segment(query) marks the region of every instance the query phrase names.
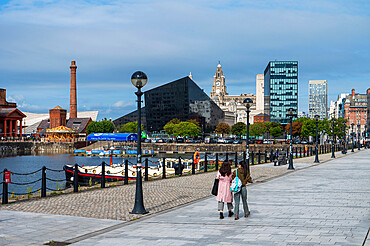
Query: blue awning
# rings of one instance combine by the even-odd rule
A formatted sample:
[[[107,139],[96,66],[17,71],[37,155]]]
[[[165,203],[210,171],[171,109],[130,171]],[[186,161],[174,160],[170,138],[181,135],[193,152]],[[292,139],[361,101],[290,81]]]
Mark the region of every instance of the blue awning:
[[[133,133],[94,133],[87,136],[87,141],[137,141],[137,134]]]

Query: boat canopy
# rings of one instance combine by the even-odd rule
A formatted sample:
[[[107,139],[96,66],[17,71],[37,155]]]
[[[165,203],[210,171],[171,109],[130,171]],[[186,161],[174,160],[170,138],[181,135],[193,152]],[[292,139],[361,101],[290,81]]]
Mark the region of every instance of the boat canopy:
[[[137,141],[137,134],[133,133],[94,133],[87,136],[87,141]]]

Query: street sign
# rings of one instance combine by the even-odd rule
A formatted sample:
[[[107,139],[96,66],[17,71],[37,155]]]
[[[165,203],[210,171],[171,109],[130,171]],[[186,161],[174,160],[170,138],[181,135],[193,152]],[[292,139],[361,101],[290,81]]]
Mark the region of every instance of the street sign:
[[[11,183],[11,172],[9,171],[5,171],[5,183]]]

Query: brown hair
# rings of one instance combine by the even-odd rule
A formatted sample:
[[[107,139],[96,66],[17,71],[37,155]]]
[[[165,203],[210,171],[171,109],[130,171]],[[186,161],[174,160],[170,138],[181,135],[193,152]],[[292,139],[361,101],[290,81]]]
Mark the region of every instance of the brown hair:
[[[239,166],[240,164],[244,171],[244,178],[248,177],[247,176],[248,170],[246,164],[246,162],[244,161],[240,161],[239,164]]]
[[[221,176],[225,176],[226,173],[228,177],[231,173],[231,167],[229,162],[228,161],[224,161],[222,164],[222,165],[219,171],[221,175]]]

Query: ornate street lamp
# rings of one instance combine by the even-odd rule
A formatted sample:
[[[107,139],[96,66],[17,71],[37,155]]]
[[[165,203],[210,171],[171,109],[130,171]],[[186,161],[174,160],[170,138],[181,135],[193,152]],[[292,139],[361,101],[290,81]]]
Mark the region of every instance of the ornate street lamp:
[[[360,144],[361,130],[361,125],[359,124],[357,125],[358,129],[358,134],[357,138],[358,142],[358,150],[360,150],[361,145]]]
[[[315,158],[314,163],[319,163],[318,152],[318,121],[320,117],[319,115],[315,115],[314,117],[316,121],[316,139],[315,154]]]
[[[332,154],[331,158],[335,158],[335,148],[334,143],[335,139],[334,128],[335,118],[333,118],[331,119],[332,123]]]
[[[245,105],[247,109],[246,111],[247,113],[247,134],[246,151],[246,157],[248,169],[249,172],[249,119],[250,107],[251,107],[253,103],[252,99],[248,98],[245,98],[243,102]]]
[[[140,89],[145,86],[147,82],[147,77],[145,73],[140,71],[136,71],[131,77],[131,83],[139,90],[135,93],[137,96],[137,109],[138,113],[137,128],[137,172],[136,183],[135,202],[134,207],[131,214],[145,214],[149,212],[145,210],[143,201],[142,178],[141,172],[142,170],[141,147],[141,97],[143,94]]]
[[[293,108],[289,108],[288,110],[288,114],[290,118],[290,148],[289,153],[290,151],[289,156],[289,164],[288,169],[294,169],[293,164],[293,160],[292,143],[292,124],[293,118],[295,115],[295,110]]]
[[[354,123],[351,123],[352,129],[352,133],[351,131],[352,137],[352,148],[351,152],[354,152]]]

